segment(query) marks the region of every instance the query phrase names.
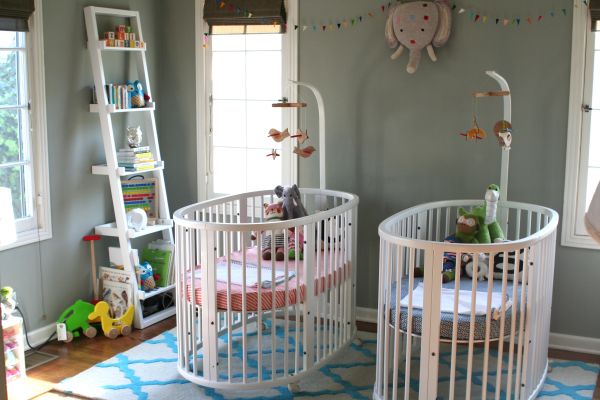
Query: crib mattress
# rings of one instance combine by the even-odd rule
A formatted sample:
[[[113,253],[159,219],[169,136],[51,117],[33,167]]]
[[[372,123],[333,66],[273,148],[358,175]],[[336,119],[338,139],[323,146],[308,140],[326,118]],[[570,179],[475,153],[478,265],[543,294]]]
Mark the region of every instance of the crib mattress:
[[[519,322],[519,312],[518,303],[520,299],[521,286],[518,287],[518,298],[516,302],[512,301],[513,289],[513,282],[508,281],[506,290],[507,298],[513,304],[505,312],[504,332],[505,334],[511,331],[512,318],[512,313],[516,311],[516,321],[517,327]],[[442,312],[440,323],[440,339],[452,340],[454,317],[453,313]],[[468,341],[470,332],[471,316],[466,314],[458,314],[457,319],[457,340],[462,341]],[[485,341],[486,329],[486,314],[482,315],[476,315],[474,319],[474,341]],[[413,308],[412,319],[412,334],[421,336],[422,328],[423,309]],[[501,318],[494,319],[491,315],[490,320],[490,340],[495,340],[499,338],[502,324]],[[396,307],[396,301],[395,297],[396,289],[396,283],[393,283],[391,290],[390,325],[395,327]],[[402,305],[400,308],[400,331],[407,332],[408,326],[408,309]],[[468,277],[461,277],[460,290],[471,290],[472,280]],[[401,284],[401,299],[408,293],[408,279],[404,278]],[[502,293],[502,280],[493,280],[493,292]],[[478,292],[487,292],[488,285],[488,281],[479,281],[477,289]],[[456,282],[452,281],[442,285],[445,288],[454,288]],[[423,281],[423,278],[414,278],[414,288]]]
[[[288,290],[286,296],[286,283],[282,282],[272,288],[263,288],[246,286],[246,312],[258,312],[259,297],[261,302],[261,309],[266,311],[272,309],[274,304],[276,308],[283,308],[287,305],[293,305],[298,302],[304,303],[306,288],[304,277],[304,261],[298,260],[296,269],[296,260],[288,260],[288,271],[296,271],[296,276],[286,281]],[[313,254],[314,260],[313,265],[316,273],[317,262],[319,262],[319,276],[315,276],[313,288],[315,296],[351,277],[350,263],[340,263],[334,268],[331,258],[324,260],[324,252]],[[231,311],[243,311],[243,304],[244,298],[242,285],[231,284]],[[217,308],[221,310],[228,310],[228,286],[226,282],[217,281]],[[194,298],[197,305],[202,305],[201,280],[196,273],[194,284]],[[258,264],[258,254],[255,246],[246,250],[246,263],[253,266]],[[231,261],[242,263],[243,255],[241,251],[231,253]],[[188,276],[186,287],[187,300],[191,302],[192,294],[191,282]],[[285,271],[285,261],[276,261],[275,266],[276,270]],[[264,266],[272,267],[272,261],[262,261]],[[225,261],[225,257],[216,261]]]

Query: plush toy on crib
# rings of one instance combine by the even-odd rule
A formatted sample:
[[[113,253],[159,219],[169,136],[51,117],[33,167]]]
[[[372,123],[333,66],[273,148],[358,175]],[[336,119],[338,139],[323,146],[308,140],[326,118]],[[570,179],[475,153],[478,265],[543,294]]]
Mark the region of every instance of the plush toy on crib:
[[[295,183],[294,185],[285,187],[279,185],[275,187],[274,192],[277,196],[283,200],[283,206],[284,212],[283,219],[286,220],[300,218],[309,215],[302,202],[300,191],[297,185]],[[288,246],[290,259],[296,259],[295,249],[296,247],[295,236],[295,230],[290,228]],[[302,260],[303,258],[303,246],[301,245],[304,241],[303,232],[298,232],[299,253],[298,258]]]
[[[279,202],[269,204],[265,203],[263,204],[264,210],[264,220],[268,222],[277,221],[282,221],[284,213],[283,206],[283,202],[279,201]],[[272,260],[272,241],[273,239],[271,234],[263,234],[261,243],[262,251],[262,260]],[[275,235],[275,259],[281,262],[284,258],[284,232],[273,232]],[[252,234],[252,239],[256,240],[256,235]]]

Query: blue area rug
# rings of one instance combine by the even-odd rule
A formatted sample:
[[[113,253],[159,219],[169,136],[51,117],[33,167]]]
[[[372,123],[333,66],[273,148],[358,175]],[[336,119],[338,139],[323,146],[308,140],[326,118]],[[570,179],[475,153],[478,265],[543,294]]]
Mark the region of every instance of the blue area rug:
[[[74,394],[95,399],[115,400],[204,399],[289,399],[293,398],[352,399],[371,399],[375,374],[376,340],[373,334],[360,334],[364,342],[362,346],[352,344],[334,357],[324,366],[306,375],[299,383],[301,391],[294,395],[285,387],[258,390],[228,391],[204,388],[191,383],[181,377],[176,370],[177,350],[175,331],[170,331],[162,334],[60,383],[56,389],[69,394]],[[552,360],[550,364],[552,368],[538,399],[591,399],[600,367],[596,365],[579,362]],[[440,399],[444,399],[447,394],[443,382],[448,379],[446,375],[450,352],[442,351],[440,369]],[[263,377],[270,376],[271,349],[263,348],[263,356],[268,367],[263,367]],[[476,369],[473,378],[473,393],[481,393],[481,371]],[[461,393],[460,383],[466,382],[466,369],[457,368],[457,396]],[[411,377],[411,398],[416,395],[418,380]],[[249,363],[257,368],[255,351],[249,353]],[[271,346],[270,334],[263,334],[265,347]],[[241,344],[233,338],[233,349],[241,349]],[[241,368],[241,360],[237,360],[234,368]],[[282,356],[283,351],[278,347],[276,354]],[[281,333],[278,328],[276,336],[281,339]],[[466,353],[459,350],[459,359]],[[418,357],[412,360],[418,364]],[[483,351],[476,348],[475,353]],[[282,342],[276,342],[279,347]],[[281,368],[276,373],[281,374]]]

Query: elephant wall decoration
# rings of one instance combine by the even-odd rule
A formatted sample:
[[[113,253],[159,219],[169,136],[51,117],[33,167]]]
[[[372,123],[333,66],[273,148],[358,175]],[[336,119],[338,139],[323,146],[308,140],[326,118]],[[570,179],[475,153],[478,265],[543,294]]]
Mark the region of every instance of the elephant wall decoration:
[[[451,9],[446,0],[437,0],[435,1],[418,1],[406,3],[398,3],[390,8],[385,31],[386,40],[390,48],[398,48],[391,56],[392,61],[399,58],[405,47],[409,49],[409,62],[407,66],[407,72],[412,74],[417,70],[421,57],[421,50],[425,47],[432,61],[437,61],[433,46],[440,47],[446,43],[450,35],[451,27]]]

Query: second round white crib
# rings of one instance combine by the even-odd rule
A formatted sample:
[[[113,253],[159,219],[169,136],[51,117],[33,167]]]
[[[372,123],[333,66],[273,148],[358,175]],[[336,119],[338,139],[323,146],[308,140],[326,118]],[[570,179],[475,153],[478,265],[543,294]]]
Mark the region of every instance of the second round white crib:
[[[380,245],[378,324],[376,379],[373,398],[378,399],[402,399],[417,398],[421,400],[466,398],[471,399],[534,399],[542,386],[546,375],[556,236],[558,213],[545,207],[515,202],[500,202],[498,213],[500,221],[508,221],[504,228],[508,242],[497,244],[461,244],[443,242],[444,238],[455,231],[459,207],[481,206],[481,200],[436,202],[420,205],[398,213],[385,220],[379,225]],[[442,265],[454,256],[456,261],[455,279],[442,283]],[[467,277],[464,270],[468,265],[473,271],[473,278]],[[415,274],[417,267],[424,267],[423,277]]]

